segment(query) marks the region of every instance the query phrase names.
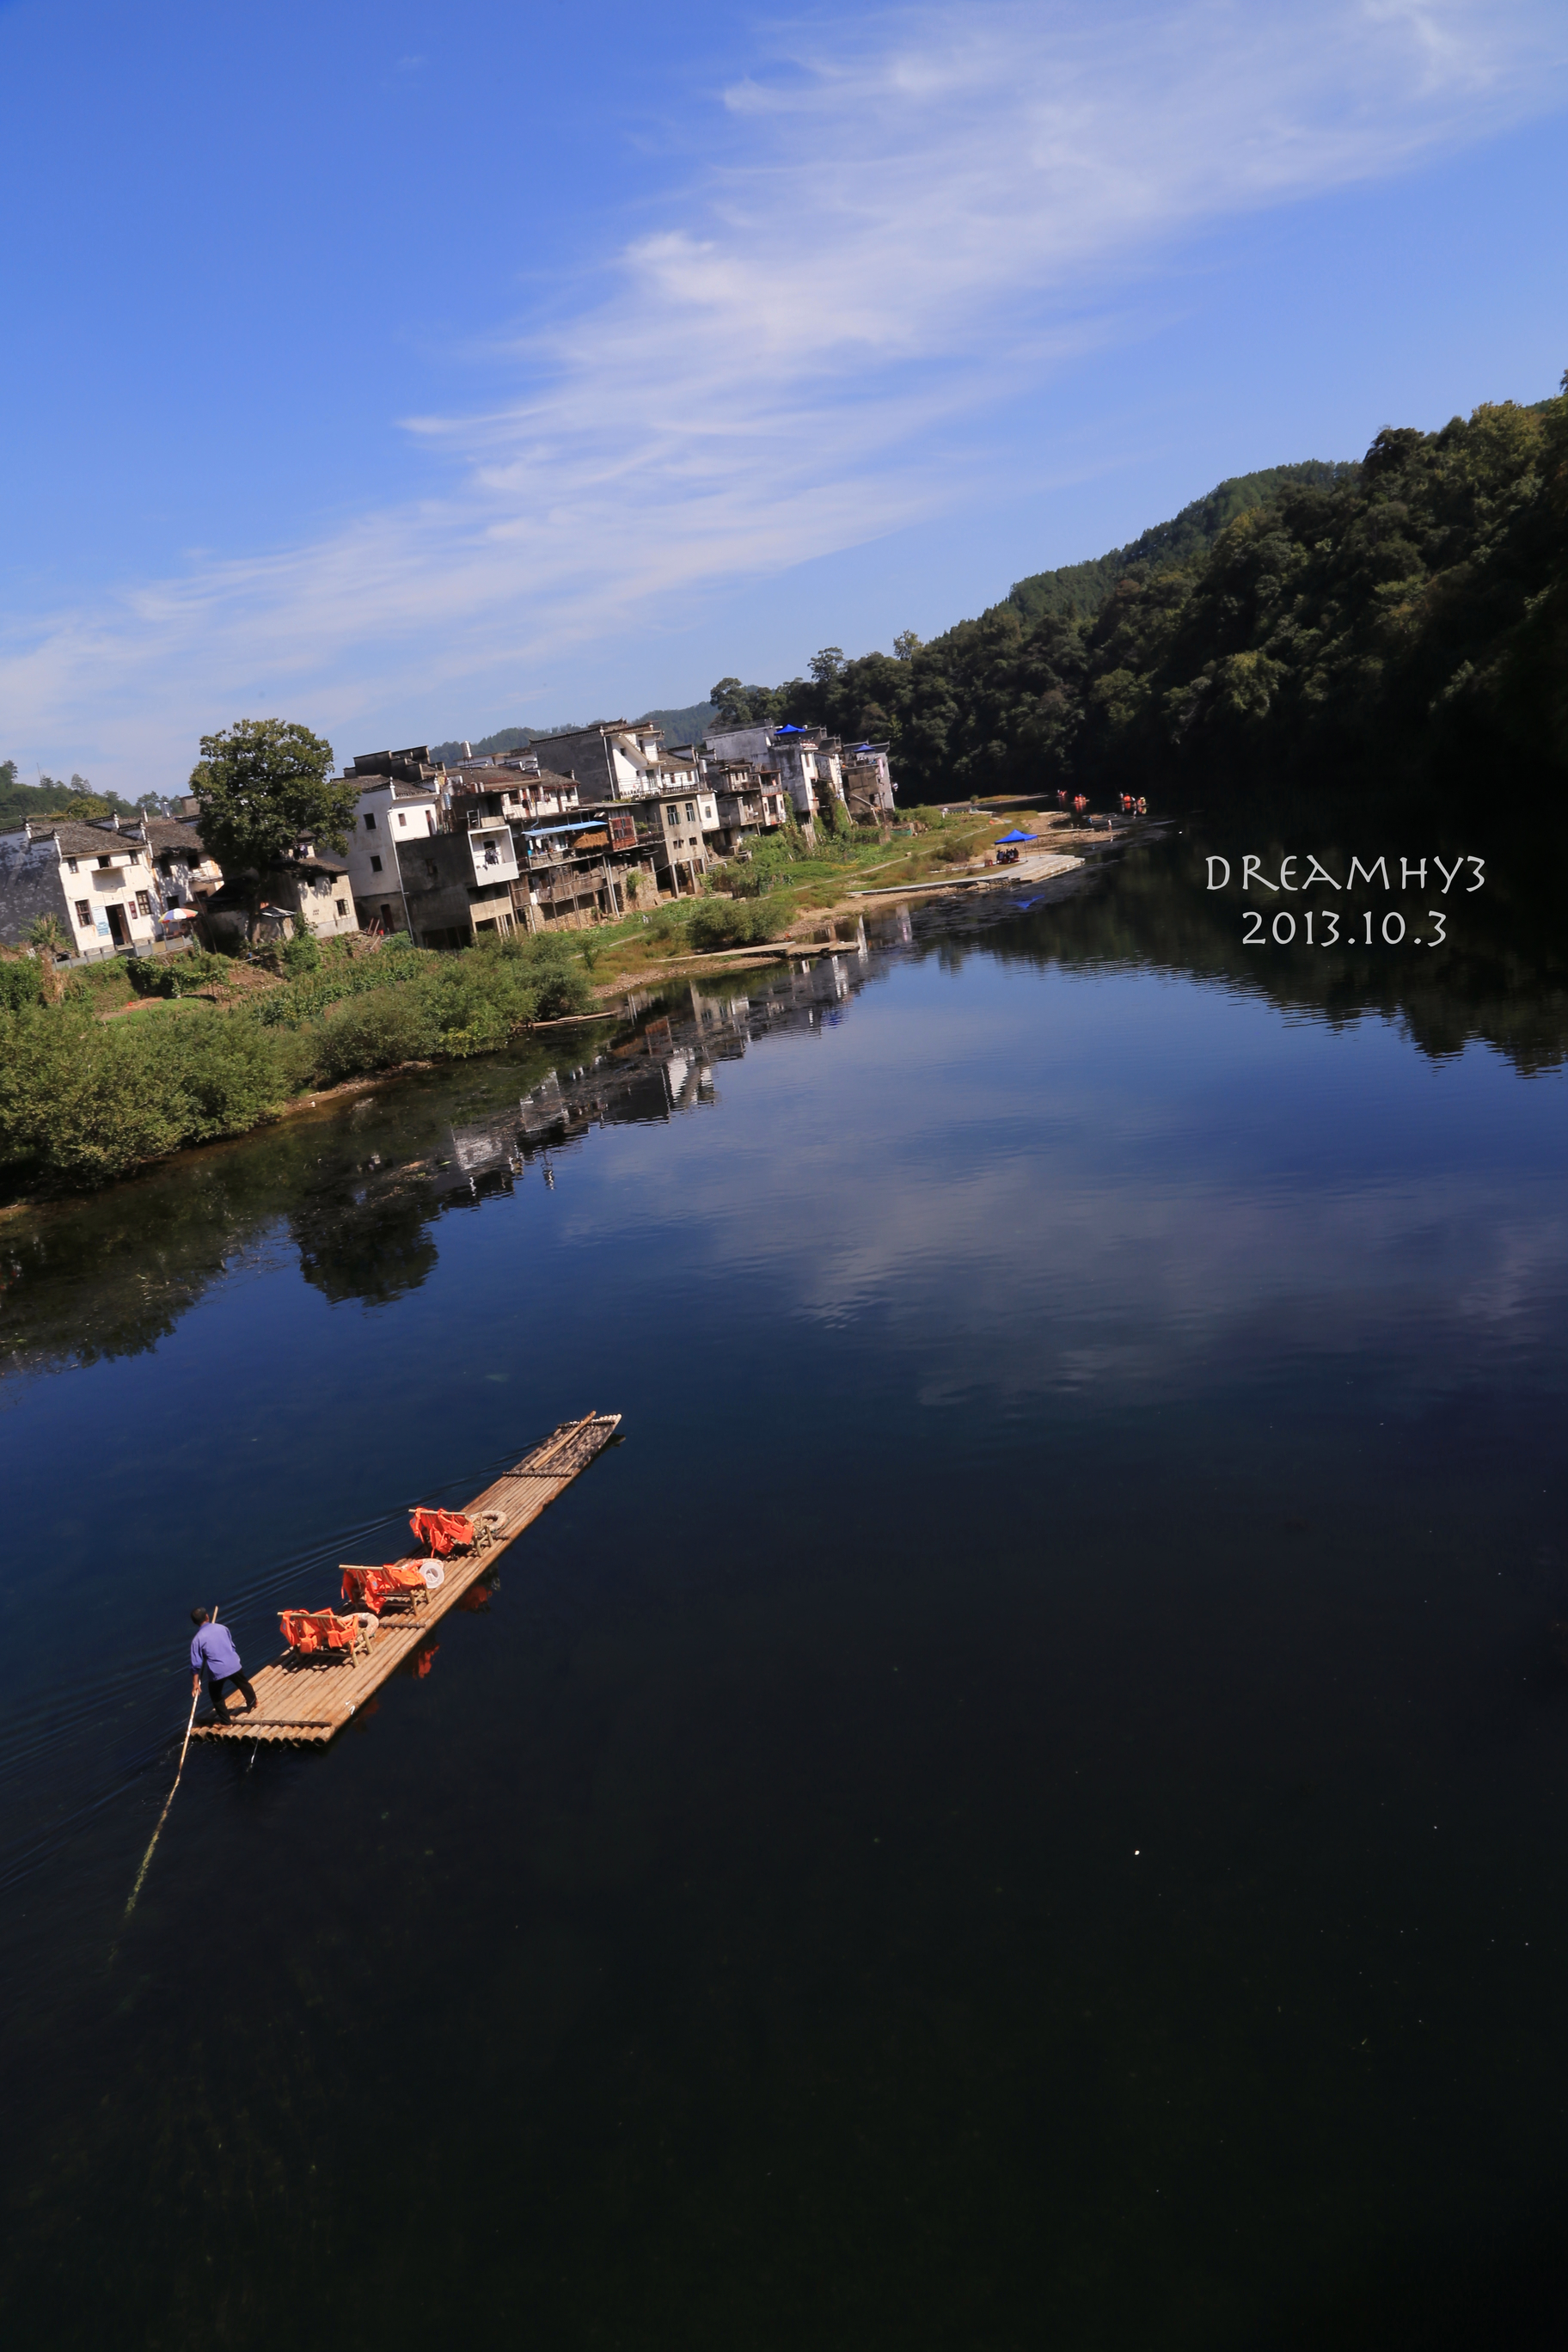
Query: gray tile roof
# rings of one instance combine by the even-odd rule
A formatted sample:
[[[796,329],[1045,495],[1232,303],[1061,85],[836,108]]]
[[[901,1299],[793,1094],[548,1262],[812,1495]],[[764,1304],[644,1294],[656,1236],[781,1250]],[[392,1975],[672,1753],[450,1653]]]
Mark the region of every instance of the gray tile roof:
[[[151,815],[144,821],[147,844],[156,852],[180,851],[197,860],[205,855],[196,823]]]
[[[113,826],[79,820],[42,821],[35,819],[30,824],[31,837],[37,841],[53,836],[63,855],[78,856],[112,855],[117,849],[141,856],[144,847],[138,835],[131,832],[117,832]]]

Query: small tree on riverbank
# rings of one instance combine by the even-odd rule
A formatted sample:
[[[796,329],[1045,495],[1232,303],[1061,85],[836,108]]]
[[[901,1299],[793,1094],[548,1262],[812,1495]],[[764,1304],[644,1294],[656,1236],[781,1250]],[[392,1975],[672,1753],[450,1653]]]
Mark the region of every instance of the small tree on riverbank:
[[[45,914],[35,919],[30,928],[28,937],[34,950],[38,970],[41,998],[47,1004],[59,1002],[62,990],[56,960],[68,951],[67,940],[58,919],[53,914]]]
[[[205,848],[217,860],[226,878],[246,888],[248,903],[248,937],[255,940],[267,876],[302,841],[342,850],[360,787],[353,779],[331,780],[332,747],[302,725],[273,719],[242,721],[201,740],[202,758],[191,773],[190,785],[200,804],[199,828]]]

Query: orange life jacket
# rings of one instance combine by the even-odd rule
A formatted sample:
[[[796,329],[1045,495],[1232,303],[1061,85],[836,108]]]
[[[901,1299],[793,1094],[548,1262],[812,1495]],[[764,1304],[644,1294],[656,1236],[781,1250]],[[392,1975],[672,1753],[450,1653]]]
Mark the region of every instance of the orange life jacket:
[[[469,1546],[474,1541],[475,1530],[471,1518],[459,1512],[420,1507],[413,1513],[410,1524],[416,1539],[425,1541],[432,1552],[442,1558],[448,1556],[455,1548]]]

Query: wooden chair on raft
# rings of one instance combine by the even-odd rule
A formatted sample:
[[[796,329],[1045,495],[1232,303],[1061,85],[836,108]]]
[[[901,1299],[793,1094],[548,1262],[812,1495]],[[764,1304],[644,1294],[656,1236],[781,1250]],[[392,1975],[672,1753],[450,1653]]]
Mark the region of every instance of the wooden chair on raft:
[[[310,1660],[334,1664],[352,1664],[354,1654],[369,1649],[374,1622],[364,1614],[340,1615],[330,1609],[321,1611],[287,1610],[280,1612],[280,1625],[285,1640],[297,1661]]]

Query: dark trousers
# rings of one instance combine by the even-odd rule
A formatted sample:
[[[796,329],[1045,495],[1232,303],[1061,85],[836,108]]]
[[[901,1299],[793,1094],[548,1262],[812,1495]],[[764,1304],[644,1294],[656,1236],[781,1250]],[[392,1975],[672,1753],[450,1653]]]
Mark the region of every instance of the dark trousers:
[[[230,1719],[225,1702],[226,1695],[230,1687],[237,1685],[247,1704],[247,1710],[254,1709],[257,1704],[254,1690],[248,1679],[241,1673],[221,1678],[209,1677],[208,1689],[215,1714],[219,1720],[226,1721]]]

